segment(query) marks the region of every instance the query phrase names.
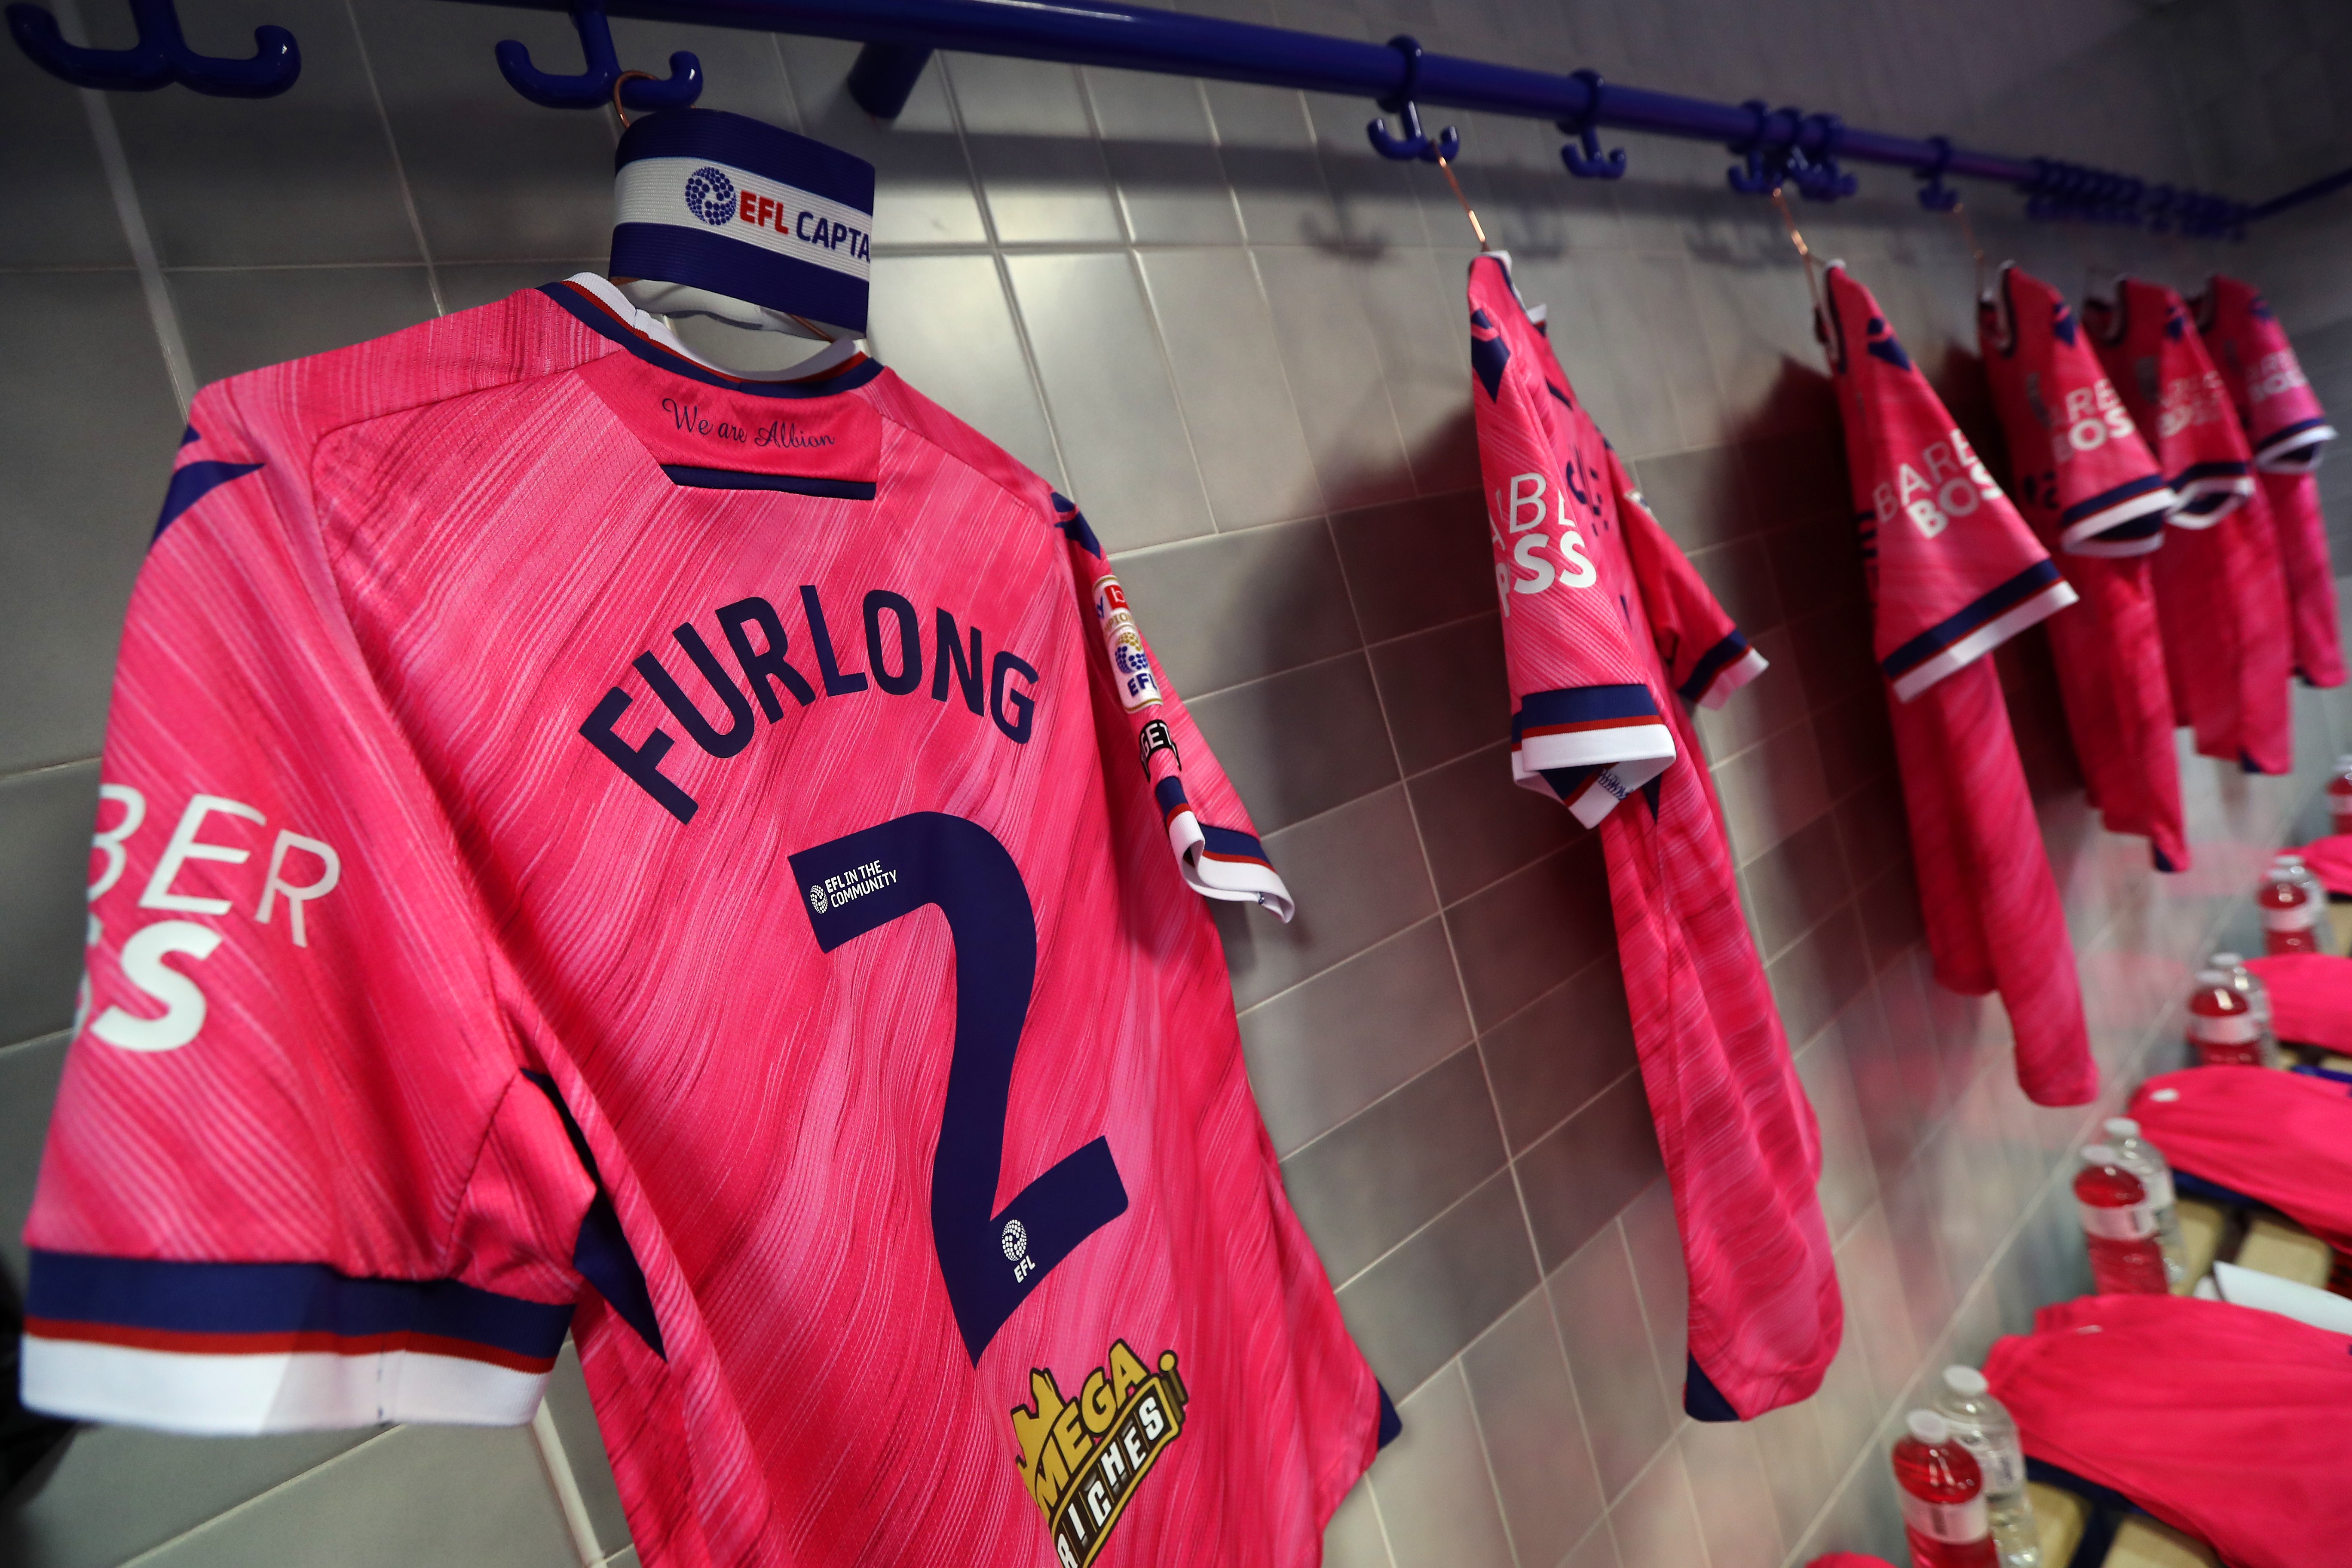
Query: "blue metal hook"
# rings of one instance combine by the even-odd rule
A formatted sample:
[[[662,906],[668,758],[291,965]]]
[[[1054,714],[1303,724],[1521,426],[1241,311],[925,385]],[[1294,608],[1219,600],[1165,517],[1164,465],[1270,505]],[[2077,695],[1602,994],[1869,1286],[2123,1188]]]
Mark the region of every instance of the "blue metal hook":
[[[1785,146],[1768,146],[1766,134],[1771,112],[1763,100],[1748,100],[1740,105],[1753,116],[1749,135],[1727,145],[1727,150],[1743,156],[1744,163],[1727,171],[1727,184],[1738,193],[1752,195],[1769,195],[1785,183],[1790,171],[1793,142]],[[1799,120],[1798,111],[1791,108],[1779,111]]]
[[[1409,35],[1399,35],[1388,42],[1405,58],[1404,81],[1395,94],[1376,100],[1380,108],[1399,117],[1402,137],[1390,134],[1385,119],[1376,118],[1367,124],[1368,138],[1375,151],[1386,158],[1398,161],[1452,162],[1458,154],[1460,141],[1456,129],[1448,125],[1433,140],[1423,129],[1415,99],[1421,66],[1422,46]]]
[[[667,80],[635,72],[624,83],[602,0],[572,0],[568,10],[581,42],[587,70],[571,75],[545,73],[533,66],[526,45],[512,39],[498,42],[494,55],[508,82],[529,100],[548,108],[597,109],[615,102],[615,83],[620,83],[619,102],[640,112],[685,107],[696,101],[703,84],[698,58],[690,52],[677,51],[670,56],[670,75]]]
[[[1612,180],[1623,177],[1628,159],[1623,148],[1612,149],[1604,155],[1600,150],[1596,127],[1607,83],[1598,71],[1587,68],[1571,72],[1571,79],[1583,83],[1587,92],[1587,106],[1581,115],[1555,121],[1556,128],[1578,140],[1561,148],[1560,156],[1569,172],[1580,178]]]
[[[42,68],[79,88],[118,91],[148,91],[177,82],[206,95],[247,98],[273,97],[293,86],[300,71],[300,54],[294,37],[283,27],[266,25],[256,29],[257,54],[244,60],[198,55],[186,44],[172,0],[131,0],[139,41],[126,49],[96,49],[67,43],[50,12],[33,4],[12,4],[5,9],[9,31],[20,48]]]
[[[1928,167],[1916,173],[1925,183],[1916,195],[1920,204],[1927,210],[1948,213],[1953,211],[1959,204],[1961,197],[1958,190],[1944,183],[1954,155],[1953,142],[1948,137],[1937,135],[1927,139],[1936,152],[1936,158]]]
[[[1796,136],[1790,151],[1790,172],[1800,191],[1808,200],[1826,203],[1854,195],[1859,186],[1855,176],[1843,171],[1837,162],[1837,152],[1846,132],[1842,118],[1832,112],[1808,116],[1800,121]],[[1802,148],[1802,138],[1808,127],[1819,128],[1821,146],[1818,152],[1807,154]]]

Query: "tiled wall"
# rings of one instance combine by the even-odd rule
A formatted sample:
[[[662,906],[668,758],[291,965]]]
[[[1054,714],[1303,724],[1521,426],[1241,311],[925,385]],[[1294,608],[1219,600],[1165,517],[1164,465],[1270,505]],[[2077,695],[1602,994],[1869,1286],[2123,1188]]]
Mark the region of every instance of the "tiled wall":
[[[1434,169],[1382,164],[1365,149],[1360,101],[953,56],[930,70],[898,123],[877,130],[842,94],[846,46],[625,23],[625,64],[698,48],[715,105],[803,129],[881,166],[873,336],[881,357],[1080,500],[1300,901],[1293,926],[1235,911],[1223,921],[1252,1074],[1295,1201],[1407,1426],[1331,1529],[1340,1568],[1765,1568],[1832,1544],[1898,1551],[1882,1448],[1917,1378],[2084,1283],[2060,1175],[2087,1113],[2034,1110],[2013,1088],[2000,1011],[1928,983],[1833,422],[1798,267],[1769,208],[1724,191],[1720,152],[1636,138],[1622,184],[1569,180],[1543,128],[1463,115],[1465,183],[1656,509],[1773,663],[1766,679],[1702,722],[1759,940],[1827,1142],[1824,1186],[1851,1327],[1822,1394],[1748,1426],[1698,1426],[1678,1412],[1684,1281],[1618,984],[1599,846],[1561,811],[1508,784],[1499,636],[1484,561],[1459,291],[1468,234]],[[561,18],[417,0],[188,0],[198,47],[235,53],[262,20],[298,33],[306,74],[287,98],[248,104],[171,90],[90,103],[0,50],[0,1271],[22,1282],[16,1236],[72,1006],[83,861],[116,628],[194,384],[373,335],[600,261],[609,218],[609,123],[527,106],[497,79],[491,42],[520,36],[555,69],[577,58]],[[2262,189],[2347,154],[2331,121],[2284,95],[2345,43],[2331,5],[2185,4],[2155,22],[2127,0],[1877,5],[1867,0],[1228,0],[1228,14],[1378,39],[1409,27],[1433,47],[1736,100],[1761,91],[1866,122]],[[633,1562],[574,1368],[551,1404],[579,1481],[580,1551],[530,1434],[416,1429],[229,1442],[88,1429],[0,1515],[0,1560],[43,1565]],[[2083,964],[2112,1105],[2148,1060],[2173,1061],[2186,962],[2241,910],[2254,864],[2309,808],[2318,763],[2352,740],[2352,703],[2301,698],[2302,770],[2289,782],[2186,764],[2199,869],[2166,881],[2087,819],[2037,637],[2002,658]],[[2336,231],[2315,217],[2240,250],[1999,222],[2014,200],[1985,192],[1979,233],[2071,288],[2098,260],[2190,284],[2213,257],[2273,284],[2305,356],[2336,406],[2352,412],[2352,300]],[[1817,247],[1850,259],[1965,419],[1981,430],[1966,256],[1954,224],[1917,209],[1900,174],[1867,170],[1862,202],[1802,214]],[[128,41],[117,0],[80,0],[98,43]]]

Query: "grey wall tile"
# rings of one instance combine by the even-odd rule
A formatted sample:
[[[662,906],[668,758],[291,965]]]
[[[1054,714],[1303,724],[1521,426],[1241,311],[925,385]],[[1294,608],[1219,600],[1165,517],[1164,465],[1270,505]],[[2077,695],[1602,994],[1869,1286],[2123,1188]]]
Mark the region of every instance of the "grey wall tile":
[[[1356,294],[1351,265],[1343,254],[1299,247],[1265,247],[1254,256],[1268,303],[1293,403],[1305,432],[1327,505],[1335,510],[1358,507],[1412,495],[1415,488],[1375,349],[1372,331]]]
[[[1634,473],[1646,506],[1685,552],[1696,552],[1746,539],[1759,532],[1765,523],[1758,510],[1759,497],[1744,465],[1740,448],[1727,445],[1712,445],[1687,449],[1663,451],[1639,459]]]
[[[870,340],[877,355],[924,394],[1059,488],[1064,485],[1055,448],[1015,331],[997,264],[991,257],[898,255],[876,258],[873,268]]]
[[[1415,776],[1408,785],[1442,903],[1455,902],[1528,864],[1586,836],[1586,831],[1557,798],[1523,788],[1510,777],[1511,761],[1508,744],[1498,742]]]
[[[1678,1446],[1692,1490],[1710,1568],[1775,1568],[1785,1550],[1769,1476],[1759,1452],[1759,1434],[1748,1424],[1691,1422],[1680,1429]]]
[[[1796,1067],[1819,1124],[1822,1151],[1822,1171],[1819,1192],[1824,1217],[1833,1238],[1843,1235],[1877,1196],[1876,1177],[1865,1125],[1849,1071],[1841,1031],[1828,1030],[1795,1056]]]
[[[1532,1292],[1464,1352],[1462,1363],[1504,1516],[1519,1563],[1554,1563],[1563,1557],[1600,1518],[1603,1505],[1598,1478],[1546,1290]]]
[[[1677,1421],[1656,1373],[1622,1235],[1612,1222],[1547,1279],[1547,1284],[1573,1375],[1604,1494],[1615,1500],[1672,1437]]]
[[[1398,772],[1367,659],[1361,653],[1352,653],[1211,693],[1192,702],[1189,708],[1262,833],[1270,832],[1395,782]]]
[[[1842,1467],[1833,1468],[1822,1436],[1817,1398],[1767,1413],[1750,1423],[1758,1453],[1764,1468],[1782,1542],[1800,1542],[1842,1473]],[[1839,1460],[1846,1458],[1846,1449],[1839,1450]]]
[[[1255,1096],[1278,1153],[1289,1153],[1450,1055],[1471,1036],[1443,924],[1428,920],[1241,1014],[1240,1029]]]
[[[342,0],[288,0],[270,8],[270,20],[294,32],[301,47],[301,75],[289,92],[268,100],[237,100],[173,91],[119,95],[112,107],[148,226],[164,266],[235,266],[369,261],[418,263],[425,259],[408,216],[384,120],[377,110],[352,11]],[[200,0],[177,8],[193,47],[210,52],[251,54],[252,7],[226,0]]]
[[[1717,769],[1715,778],[1735,855],[1742,863],[1769,848],[1828,809],[1829,789],[1810,722],[1801,722],[1769,737]]]
[[[1509,1568],[1515,1561],[1480,1440],[1480,1426],[1459,1368],[1449,1367],[1400,1405],[1405,1431],[1381,1454],[1372,1471],[1372,1488],[1384,1500],[1383,1517],[1395,1516],[1387,1534],[1396,1568]]]
[[[0,1049],[0,1274],[20,1302],[26,1279],[26,1250],[21,1236],[34,1197],[47,1121],[62,1070],[68,1034],[61,1032]]]
[[[1371,647],[1370,657],[1388,721],[1403,769],[1411,774],[1509,737],[1510,705],[1499,616],[1483,616]]]
[[[9,962],[0,968],[0,1041],[26,1040],[67,1026],[73,1015],[88,922],[85,890],[97,802],[98,763],[90,761],[0,778],[0,933],[5,933]]]
[[[432,319],[436,312],[427,270],[420,267],[351,267],[184,271],[170,274],[170,287],[195,373],[200,382],[212,382],[259,367],[348,346]]]
[[[1663,1164],[1646,1097],[1639,1074],[1628,1075],[1517,1158],[1516,1166],[1541,1261],[1547,1268],[1557,1268],[1612,1220],[1614,1215],[1663,1173]]]
[[[1119,557],[1113,563],[1156,656],[1181,695],[1199,696],[1345,652],[1360,642],[1328,530],[1318,519],[1184,542]]]
[[[199,1438],[105,1425],[77,1429],[58,1462],[0,1511],[0,1559],[29,1568],[110,1568],[198,1527],[205,1521],[374,1437],[380,1429],[275,1435],[261,1437]],[[308,1544],[315,1552],[331,1537],[321,1536]]]
[[[582,1494],[597,1542],[609,1554],[629,1546],[630,1531],[575,1346],[567,1337],[549,1383],[545,1401],[562,1441],[565,1457]]]
[[[1869,983],[1869,957],[1851,906],[1841,910],[1768,965],[1767,973],[1792,1048],[1809,1040]]]
[[[1483,502],[1475,489],[1339,512],[1330,520],[1366,638],[1377,642],[1495,610],[1495,586]]]
[[[1339,1298],[1346,1321],[1377,1375],[1395,1396],[1417,1388],[1536,1285],[1538,1277],[1510,1174],[1502,1171],[1340,1290]]]
[[[1150,252],[1141,258],[1144,273],[1217,524],[1227,530],[1304,516],[1325,509],[1312,459],[1275,346],[1273,322],[1246,252],[1218,249]]]
[[[1375,324],[1374,340],[1416,484],[1423,495],[1477,486],[1479,479],[1472,415],[1466,400],[1468,341],[1464,267],[1467,253],[1400,247],[1351,253],[1350,258],[1366,308]]]
[[[131,259],[93,137],[76,89],[40,69],[20,50],[0,51],[0,185],[12,195],[0,214],[0,266],[127,267]]]
[[[955,125],[941,70],[926,68],[900,115],[886,125],[877,122],[849,97],[844,81],[860,46],[829,39],[787,37],[779,40],[793,98],[799,107],[805,133],[873,162],[877,171],[876,245],[895,247],[978,243],[987,237],[970,165]]]
[[[1392,787],[1265,837],[1266,850],[1294,895],[1299,911],[1288,925],[1280,925],[1250,906],[1220,903],[1212,911],[1219,926],[1238,1005],[1248,1007],[1370,947],[1435,911],[1425,869],[1414,852],[1412,824],[1402,788]]]
[[[1349,1280],[1503,1166],[1505,1156],[1487,1086],[1475,1051],[1465,1048],[1286,1158],[1282,1165],[1286,1191],[1334,1279]]]
[[[1331,1568],[1393,1568],[1371,1486],[1367,1480],[1359,1482],[1336,1510],[1324,1534],[1324,1561]]]
[[[182,421],[136,279],[126,272],[10,276],[5,282],[11,308],[0,320],[0,358],[13,372],[0,384],[0,416],[13,436],[0,451],[0,658],[19,674],[0,698],[0,773],[94,754],[101,740],[122,613],[164,493]]]
[[[1255,244],[1328,243],[1338,237],[1339,226],[1303,103],[1297,92],[1213,80],[1203,84],[1223,167],[1234,188],[1247,237]]]
[[[1238,209],[1215,148],[1200,82],[1152,74],[1087,68],[1081,71],[1101,134],[1103,153],[1123,206],[1131,237],[1138,241],[1184,244],[1233,244],[1242,240]]]
[[[1631,1258],[1657,1368],[1658,1381],[1678,1404],[1687,1375],[1688,1294],[1686,1264],[1668,1181],[1654,1181],[1618,1216]]]
[[[1671,1446],[1612,1510],[1612,1522],[1623,1568],[1680,1568],[1707,1561],[1706,1542],[1693,1501],[1687,1473],[1680,1451]]]
[[[516,262],[440,263],[433,269],[445,310],[451,313],[499,301],[516,292],[568,278],[583,271],[604,273],[608,258],[601,256]]]
[[[255,1563],[315,1561],[320,1542],[332,1541],[337,1562],[356,1568],[392,1568],[421,1562],[501,1563],[506,1568],[578,1568],[577,1557],[528,1433],[521,1428],[404,1427],[394,1429],[159,1548],[145,1561],[155,1568],[246,1568]]]
[[[1621,1568],[1613,1534],[1605,1518],[1591,1529],[1568,1557],[1561,1561],[1559,1568]]]
[[[1744,870],[1759,952],[1769,959],[1813,928],[1853,895],[1834,820],[1825,814],[1748,862]]]
[[[1613,951],[1614,931],[1598,837],[1590,835],[1486,889],[1446,911],[1475,1019],[1483,1027],[1510,1015],[1602,952]]]
[[[1133,262],[1127,255],[1011,256],[1006,261],[1066,462],[1072,492],[1108,549],[1117,551],[1209,532],[1213,525],[1191,446]]]
[[[1007,244],[1117,241],[1126,237],[1075,67],[992,56],[955,54],[940,56],[937,67],[947,74],[996,237]]]
[[[1507,1139],[1515,1152],[1546,1133],[1635,1067],[1635,1050],[1622,979],[1612,956],[1602,955],[1528,1007],[1482,1032],[1480,1048],[1495,1085]]]
[[[506,86],[494,62],[493,47],[503,37],[521,40],[542,70],[578,71],[582,56],[576,36],[563,16],[475,9],[450,11],[415,0],[381,0],[357,11],[360,28],[431,256],[437,259],[486,260],[608,253],[613,219],[612,152],[617,133],[610,115],[541,110]]]

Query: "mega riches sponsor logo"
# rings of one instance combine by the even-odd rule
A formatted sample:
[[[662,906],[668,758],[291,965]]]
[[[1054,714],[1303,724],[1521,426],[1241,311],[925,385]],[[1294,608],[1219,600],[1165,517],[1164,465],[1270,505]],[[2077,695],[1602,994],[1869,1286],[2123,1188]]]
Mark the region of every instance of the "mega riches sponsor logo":
[[[1160,1352],[1157,1373],[1150,1372],[1124,1340],[1113,1341],[1103,1365],[1089,1370],[1074,1400],[1065,1400],[1050,1370],[1032,1369],[1032,1404],[1010,1412],[1021,1451],[1016,1466],[1046,1520],[1062,1568],[1085,1568],[1096,1559],[1139,1485],[1161,1453],[1181,1435],[1186,1394],[1173,1350]]]

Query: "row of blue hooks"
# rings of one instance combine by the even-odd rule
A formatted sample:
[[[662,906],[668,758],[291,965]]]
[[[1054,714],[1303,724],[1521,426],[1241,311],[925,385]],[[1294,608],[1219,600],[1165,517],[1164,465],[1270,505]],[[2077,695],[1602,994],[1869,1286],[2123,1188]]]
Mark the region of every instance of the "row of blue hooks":
[[[237,58],[198,55],[185,41],[173,0],[130,0],[138,42],[125,49],[100,49],[68,43],[48,10],[22,0],[5,7],[9,32],[24,52],[50,73],[81,88],[122,91],[153,90],[175,83],[215,96],[265,98],[292,88],[302,67],[297,40],[282,26],[259,26],[253,57]],[[689,106],[700,94],[704,77],[695,54],[675,52],[667,79],[620,68],[604,0],[570,0],[568,9],[584,57],[583,71],[556,74],[538,68],[524,45],[509,38],[496,45],[495,58],[509,83],[528,100],[550,108],[652,110]],[[2021,188],[2029,216],[2136,225],[2195,236],[2241,237],[2253,210],[2243,204],[2058,161],[2036,158]],[[1769,195],[1791,184],[1810,201],[1829,202],[1854,195],[1858,182],[1838,163],[1845,128],[1840,117],[1749,100],[1740,106],[1750,116],[1750,129],[1727,147],[1742,161],[1727,171],[1729,186],[1743,194]],[[1423,50],[1414,37],[1401,35],[1389,42],[1404,60],[1404,78],[1394,92],[1377,100],[1384,114],[1366,126],[1370,145],[1390,159],[1451,163],[1460,153],[1460,133],[1450,125],[1433,135],[1424,129],[1417,101]],[[1618,180],[1627,172],[1623,148],[1601,152],[1597,131],[1609,86],[1597,71],[1579,70],[1571,77],[1585,89],[1582,112],[1554,122],[1571,140],[1559,150],[1563,165],[1579,179]],[[1960,196],[1946,181],[1956,153],[1948,138],[1934,137],[1932,162],[1917,170],[1920,203],[1930,210],[1951,211]],[[929,50],[877,45],[907,57],[904,66],[919,71]]]

